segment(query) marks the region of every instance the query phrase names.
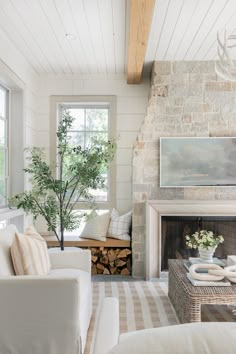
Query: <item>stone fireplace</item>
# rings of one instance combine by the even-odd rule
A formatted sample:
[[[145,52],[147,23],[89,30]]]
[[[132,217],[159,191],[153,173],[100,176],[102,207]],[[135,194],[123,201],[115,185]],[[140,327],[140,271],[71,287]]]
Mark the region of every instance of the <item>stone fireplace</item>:
[[[206,218],[209,217],[217,217],[222,220],[222,217],[228,217],[235,218],[236,214],[236,205],[234,201],[206,201],[196,200],[188,201],[180,200],[172,201],[168,200],[156,201],[151,200],[146,202],[146,255],[145,259],[146,261],[146,279],[160,277],[162,264],[162,228],[163,230],[162,218],[166,216],[179,216],[182,218],[183,216],[199,218],[199,215]],[[231,252],[232,255],[233,250],[229,247],[226,251],[226,253]],[[236,244],[236,229],[234,233]]]
[[[195,201],[219,205],[219,209],[211,209],[210,215],[236,216],[236,187],[170,188],[160,188],[159,179],[159,143],[160,137],[187,137],[236,136],[236,83],[232,82],[221,81],[216,75],[214,61],[198,62],[186,62],[154,62],[147,113],[136,141],[133,152],[133,169],[132,188],[133,198],[132,267],[132,273],[134,277],[153,277],[160,273],[159,264],[156,260],[159,252],[156,233],[147,234],[149,229],[157,228],[158,220],[153,218],[150,225],[150,214],[157,212],[149,210],[146,215],[146,208],[153,202],[169,201],[168,210],[174,202],[187,202],[189,210],[187,215],[209,215],[201,209],[190,213],[191,208]]]

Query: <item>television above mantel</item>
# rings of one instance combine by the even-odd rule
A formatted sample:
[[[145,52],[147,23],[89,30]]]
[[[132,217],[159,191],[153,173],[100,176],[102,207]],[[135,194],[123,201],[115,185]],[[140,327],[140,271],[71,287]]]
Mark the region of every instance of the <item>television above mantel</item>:
[[[236,186],[236,137],[162,137],[160,140],[160,187],[166,188],[187,187],[195,187],[224,186],[228,187],[232,186]]]

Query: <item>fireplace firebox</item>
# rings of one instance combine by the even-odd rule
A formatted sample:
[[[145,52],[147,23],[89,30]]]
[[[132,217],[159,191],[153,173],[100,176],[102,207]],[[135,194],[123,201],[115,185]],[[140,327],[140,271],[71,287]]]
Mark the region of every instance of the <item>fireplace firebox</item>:
[[[161,245],[161,271],[168,271],[168,259],[186,259],[190,257],[198,257],[198,250],[189,249],[186,245],[186,241],[185,236],[193,234],[195,232],[203,229],[212,231],[216,234],[221,234],[224,238],[224,242],[218,246],[215,255],[220,258],[226,258],[228,254],[236,254],[236,217],[226,216],[162,216]]]

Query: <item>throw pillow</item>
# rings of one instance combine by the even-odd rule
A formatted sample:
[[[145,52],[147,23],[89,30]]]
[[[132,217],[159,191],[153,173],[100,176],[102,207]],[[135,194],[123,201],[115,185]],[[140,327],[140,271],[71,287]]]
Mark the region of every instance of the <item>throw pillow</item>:
[[[111,217],[109,226],[108,231],[108,235],[109,237],[123,240],[130,240],[129,229],[130,231],[131,223],[132,213],[131,211],[125,214],[120,216],[117,210],[113,208],[111,215]]]
[[[25,234],[15,233],[15,237],[12,244],[11,249],[11,254],[14,268],[16,275],[47,275],[50,270],[50,262],[47,247],[46,241],[39,235],[33,227],[26,228]]]
[[[96,211],[93,218],[91,215],[91,219],[87,221],[80,235],[81,238],[86,238],[93,239],[101,241],[106,241],[106,236],[108,228],[110,217],[110,212],[107,212],[103,214],[98,214]]]

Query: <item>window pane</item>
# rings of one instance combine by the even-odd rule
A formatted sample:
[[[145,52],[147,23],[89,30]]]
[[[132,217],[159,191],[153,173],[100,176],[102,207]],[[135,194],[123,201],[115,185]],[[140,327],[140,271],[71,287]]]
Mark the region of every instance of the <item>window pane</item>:
[[[86,130],[108,131],[108,109],[95,108],[93,109],[86,109]]]
[[[100,201],[104,202],[108,200],[108,183],[106,178],[105,183],[105,187],[104,189],[90,190],[90,192],[93,196],[95,200],[96,201]]]
[[[0,145],[0,179],[4,178],[6,173],[5,165],[6,151],[4,147]]]
[[[0,205],[3,206],[7,204],[7,188],[8,182],[7,177],[8,173],[7,164],[8,158],[8,154],[7,143],[8,145],[7,136],[7,120],[6,122],[8,109],[7,110],[8,101],[7,92],[9,92],[5,88],[0,86],[0,141]]]
[[[5,90],[0,87],[0,115],[1,117],[5,117],[6,115],[6,90]]]
[[[1,119],[0,120],[0,145],[4,145],[5,143],[5,121]]]
[[[0,205],[6,205],[6,183],[5,178],[4,180],[0,180]]]
[[[8,225],[7,220],[4,220],[0,221],[0,229],[6,228],[7,225],[7,223]]]
[[[68,110],[72,117],[76,118],[75,119],[71,128],[71,130],[85,130],[85,118],[84,116],[85,110],[80,108],[70,108]]]
[[[90,133],[86,133],[86,147],[90,144],[91,144],[93,138],[97,138],[99,139],[101,138],[105,140],[108,140],[108,133],[100,133],[96,132],[92,132]]]
[[[101,176],[105,179],[109,178],[108,177],[108,169],[105,167],[103,167],[101,172]]]
[[[74,123],[69,132],[70,142],[71,146],[77,146],[79,145],[83,148],[89,147],[93,138],[104,139],[102,140],[108,141],[109,137],[108,130],[109,108],[98,107],[100,106],[90,108],[90,106],[72,107],[68,105],[68,107],[64,106],[62,107],[71,114],[75,119]],[[108,186],[108,168],[104,167],[101,172],[101,176],[103,177],[106,182],[106,187],[102,190],[90,190],[90,192],[94,197],[96,201],[106,202],[108,199],[107,184]],[[79,201],[83,201],[82,197]]]
[[[73,132],[69,132],[71,133],[68,133],[68,137],[70,137],[70,144],[74,146],[82,145],[80,146],[84,147],[84,133]]]

